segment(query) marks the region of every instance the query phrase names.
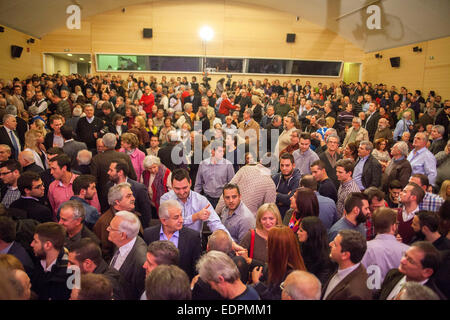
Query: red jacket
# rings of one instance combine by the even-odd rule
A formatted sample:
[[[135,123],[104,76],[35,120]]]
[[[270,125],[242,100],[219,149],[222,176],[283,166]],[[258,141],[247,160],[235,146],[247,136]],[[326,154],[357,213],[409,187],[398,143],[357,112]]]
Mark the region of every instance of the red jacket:
[[[219,113],[224,115],[227,116],[230,114],[230,109],[234,110],[237,109],[237,106],[233,105],[229,99],[223,99],[219,107],[218,113],[219,111]]]
[[[148,95],[143,94],[140,100],[138,101],[142,104],[143,102],[143,109],[148,115],[148,113],[152,113],[152,108],[155,102],[155,98],[153,94],[151,93]]]

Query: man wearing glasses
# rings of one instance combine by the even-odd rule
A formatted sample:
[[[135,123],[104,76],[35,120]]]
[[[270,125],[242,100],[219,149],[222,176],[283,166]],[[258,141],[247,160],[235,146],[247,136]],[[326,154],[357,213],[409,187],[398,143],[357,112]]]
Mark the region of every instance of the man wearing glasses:
[[[11,203],[20,198],[21,193],[17,186],[17,182],[19,177],[22,171],[22,168],[19,162],[11,159],[5,162],[0,165],[0,178],[5,185],[1,188],[1,202],[6,208],[10,207]]]
[[[17,187],[20,192],[21,196],[20,198],[11,203],[10,208],[21,209],[24,215],[23,218],[32,219],[36,220],[42,223],[53,221],[53,214],[50,208],[40,203],[39,199],[44,196],[45,190],[43,183],[39,175],[35,172],[30,171],[22,174],[17,181]],[[0,172],[3,172],[4,168],[0,168]]]

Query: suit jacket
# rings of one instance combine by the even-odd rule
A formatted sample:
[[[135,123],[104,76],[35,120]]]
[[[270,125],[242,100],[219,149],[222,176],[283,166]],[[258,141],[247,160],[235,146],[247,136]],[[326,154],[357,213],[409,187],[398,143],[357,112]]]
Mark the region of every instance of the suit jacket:
[[[72,163],[76,162],[76,158],[79,151],[87,148],[86,144],[84,142],[80,142],[75,140],[70,140],[72,141],[65,142],[63,148],[64,153],[65,153],[72,159]]]
[[[387,273],[385,278],[382,284],[380,291],[373,296],[381,300],[386,300],[389,295],[394,288],[397,284],[405,275],[397,269],[392,269]],[[433,290],[439,297],[442,300],[446,300],[446,298],[442,292],[439,289],[433,279],[430,278],[424,285]]]
[[[140,218],[143,229],[150,225],[149,224],[152,216],[152,208],[150,199],[147,188],[145,185],[131,179],[127,179],[127,183],[131,184],[131,189],[135,198],[135,210],[141,214]],[[114,185],[113,182],[109,181],[106,186],[107,191]]]
[[[21,262],[24,267],[26,272],[30,277],[31,278],[32,277],[32,273],[34,269],[34,265],[33,261],[30,256],[20,243],[14,241],[13,244],[7,253],[13,255]]]
[[[344,278],[328,295],[325,300],[372,300],[372,295],[371,291],[367,288],[367,280],[368,276],[366,270],[361,263],[358,268],[357,268]],[[330,277],[323,287],[321,300],[323,297],[326,292],[329,283],[332,278],[337,272],[336,270]]]
[[[102,259],[99,264],[93,272],[95,274],[101,274],[108,278],[110,281],[112,285],[113,289],[113,296],[114,300],[122,300],[123,298],[123,286],[125,285],[125,281],[120,272],[110,266]]]
[[[54,132],[52,131],[51,131],[47,133],[44,139],[44,145],[46,149],[47,150],[52,147],[53,147]]]
[[[128,175],[130,179],[137,180],[136,174],[130,158],[127,154],[122,152],[118,152],[114,150],[106,150],[104,153],[100,153],[93,157],[91,164],[91,174],[97,178],[97,190],[102,212],[107,210],[108,206],[107,201],[107,193],[109,189],[104,188],[109,181],[109,177],[108,172],[111,161],[121,159],[127,162],[129,169],[129,173]]]
[[[201,240],[199,236],[199,233],[187,227],[183,227],[179,232],[178,248],[179,250],[179,267],[184,270],[191,279],[193,278],[196,273],[195,270],[195,266],[201,254]],[[161,225],[155,225],[144,230],[144,239],[147,244],[160,240],[160,235]]]
[[[369,157],[366,161],[364,165],[361,180],[364,187],[367,188],[372,187],[370,186],[380,187],[381,183],[382,171],[380,163],[371,155],[369,155]],[[359,158],[356,164],[361,160]]]
[[[10,204],[10,208],[20,209],[14,212],[14,217],[17,219],[33,219],[37,221],[42,223],[47,222],[53,222],[53,215],[52,210],[48,207],[33,199],[27,198],[23,198],[21,197]]]
[[[378,126],[378,122],[380,118],[380,115],[378,111],[376,111],[366,122],[365,128],[368,132],[370,141],[373,141],[375,133],[376,133]]]
[[[138,300],[142,294],[144,290],[145,284],[145,270],[142,268],[146,260],[147,250],[147,245],[141,237],[137,236],[136,241],[128,255],[119,270],[124,279],[124,286],[123,291],[124,299],[129,300]]]
[[[10,159],[14,159],[16,155],[15,154],[15,150],[12,143],[11,139],[5,127],[1,127],[0,130],[0,144],[4,144],[8,145],[11,149],[11,155]],[[22,142],[20,142],[21,145],[20,151],[24,150],[23,149],[24,143]],[[19,142],[20,141],[20,137],[19,137],[17,132],[15,132],[16,136],[19,138]]]

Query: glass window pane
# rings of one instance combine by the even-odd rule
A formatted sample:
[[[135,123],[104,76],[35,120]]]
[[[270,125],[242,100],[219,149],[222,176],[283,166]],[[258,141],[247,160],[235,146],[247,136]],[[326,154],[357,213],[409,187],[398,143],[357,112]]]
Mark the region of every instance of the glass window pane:
[[[292,74],[311,75],[335,76],[339,76],[340,71],[342,62],[322,61],[317,61],[297,60],[293,61]]]
[[[249,73],[253,73],[276,74],[282,74],[286,72],[286,68],[287,60],[280,60],[260,59],[249,59],[248,72]]]
[[[191,72],[197,72],[201,71],[200,68],[200,57],[184,57],[162,56],[150,56],[150,71],[168,71]]]
[[[206,61],[207,61],[207,65],[206,67],[215,70],[212,72],[225,72],[242,73],[243,65],[243,59],[233,58],[207,58]]]

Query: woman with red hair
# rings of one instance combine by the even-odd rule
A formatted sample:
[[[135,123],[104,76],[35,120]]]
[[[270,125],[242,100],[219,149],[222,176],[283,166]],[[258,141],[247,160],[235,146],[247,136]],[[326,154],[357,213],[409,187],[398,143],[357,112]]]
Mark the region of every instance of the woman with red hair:
[[[262,267],[255,267],[252,273],[252,279],[254,287],[260,296],[262,300],[281,300],[281,290],[280,286],[284,280],[292,271],[297,270],[307,271],[301,255],[297,238],[293,231],[289,227],[283,226],[276,226],[269,231],[268,240],[268,262],[266,266]],[[264,282],[260,281],[261,276],[262,276],[268,280]]]

